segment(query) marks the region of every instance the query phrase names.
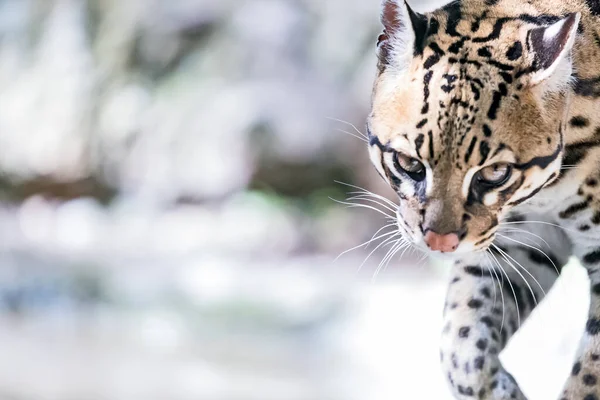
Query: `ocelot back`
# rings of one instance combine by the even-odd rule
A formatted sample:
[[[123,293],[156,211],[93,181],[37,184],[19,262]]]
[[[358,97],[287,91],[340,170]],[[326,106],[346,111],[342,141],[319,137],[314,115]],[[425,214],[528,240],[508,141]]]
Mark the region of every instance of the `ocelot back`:
[[[402,0],[384,0],[382,14],[383,32],[378,41],[378,72],[373,91],[372,110],[367,123],[370,156],[377,170],[398,194],[397,227],[407,242],[425,251],[455,259],[444,313],[441,358],[447,379],[457,399],[526,399],[514,378],[503,368],[498,355],[553,284],[570,256],[578,257],[589,273],[591,300],[587,325],[577,358],[559,399],[600,400],[600,0],[458,0],[430,14],[417,14]],[[421,399],[430,399],[425,391]]]

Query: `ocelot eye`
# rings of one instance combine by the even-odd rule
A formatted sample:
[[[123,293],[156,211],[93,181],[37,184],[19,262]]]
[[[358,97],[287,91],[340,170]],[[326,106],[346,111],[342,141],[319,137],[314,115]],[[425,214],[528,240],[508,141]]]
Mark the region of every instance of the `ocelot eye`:
[[[498,163],[483,169],[479,171],[478,176],[478,180],[482,183],[492,186],[500,186],[507,182],[510,177],[512,173],[512,165],[505,163]]]
[[[413,158],[404,155],[400,153],[396,153],[395,157],[395,161],[398,168],[402,171],[409,175],[413,180],[417,181],[421,181],[425,179],[426,172],[425,167],[421,162]]]

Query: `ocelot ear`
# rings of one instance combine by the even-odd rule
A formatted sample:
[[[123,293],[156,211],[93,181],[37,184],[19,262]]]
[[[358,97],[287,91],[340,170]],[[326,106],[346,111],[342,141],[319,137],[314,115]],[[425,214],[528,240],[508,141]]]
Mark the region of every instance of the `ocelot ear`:
[[[379,69],[382,71],[389,67],[400,70],[404,69],[408,64],[413,55],[423,51],[423,45],[428,29],[428,20],[426,16],[414,12],[404,0],[383,0],[381,20],[384,27],[383,33],[379,36],[378,45]]]
[[[536,85],[542,82],[547,81],[553,85],[562,86],[570,81],[572,72],[572,65],[570,57],[571,51],[574,45],[581,16],[579,13],[573,13],[550,26],[535,28],[530,31],[528,40],[530,48],[534,56],[534,66],[536,70],[531,77],[531,84]]]

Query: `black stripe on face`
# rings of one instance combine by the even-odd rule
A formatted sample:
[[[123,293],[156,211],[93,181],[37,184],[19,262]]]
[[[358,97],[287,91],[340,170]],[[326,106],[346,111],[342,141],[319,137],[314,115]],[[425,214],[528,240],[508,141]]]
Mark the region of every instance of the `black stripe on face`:
[[[487,18],[488,13],[487,9],[486,12],[485,10],[481,16],[480,16],[472,23],[471,28],[471,32],[476,33],[480,28],[481,21]]]
[[[428,132],[429,146],[429,156],[430,160],[433,160],[434,158],[434,148],[433,137],[433,133],[431,130]]]
[[[428,71],[424,76],[423,82],[424,84],[424,103],[423,107],[421,111],[422,114],[427,114],[429,110],[429,105],[428,101],[430,96],[430,87],[429,87],[431,80],[433,76],[433,71]]]
[[[577,95],[585,97],[596,98],[600,97],[600,76],[595,78],[587,79],[581,78],[574,74],[575,79],[574,91]]]
[[[498,91],[494,91],[493,98],[493,102],[489,110],[488,114],[488,118],[494,121],[497,117],[497,113],[501,105],[503,97],[507,96],[508,92],[507,87],[504,83],[500,83]]]
[[[508,204],[508,206],[512,206],[511,207],[519,205],[530,199],[540,192],[543,189],[553,180],[556,178],[556,173],[553,173],[550,177],[544,184],[537,188],[528,195],[520,199],[514,201]]]
[[[462,16],[461,3],[458,1],[451,3],[443,8],[447,12],[447,16],[446,33],[451,36],[456,37],[462,36],[457,32],[457,28],[461,20]]]
[[[480,158],[479,166],[483,165],[486,162],[490,152],[490,148],[487,142],[485,141],[481,141],[479,146],[479,150],[481,159]]]
[[[477,136],[473,137],[465,155],[464,159],[465,163],[468,163],[473,151],[477,141]]]
[[[425,61],[424,66],[425,69],[430,69],[435,65],[441,60],[441,58],[445,53],[439,46],[437,43],[433,42],[429,46],[434,52],[435,53],[430,56],[429,56],[427,60]]]
[[[520,41],[516,41],[508,50],[506,54],[507,58],[512,61],[515,61],[522,57],[523,51],[523,47],[521,42]]]
[[[488,36],[479,38],[474,38],[473,41],[475,43],[485,43],[499,38],[502,31],[502,29],[505,23],[511,20],[511,18],[499,18],[495,23],[492,31]]]
[[[470,85],[472,91],[474,95],[474,100],[476,101],[480,99],[480,91],[476,86],[475,84],[471,82]]]
[[[415,140],[415,146],[416,152],[419,158],[421,158],[421,154],[420,153],[422,147],[424,143],[424,134],[419,134]]]
[[[550,164],[556,160],[561,153],[563,146],[563,141],[561,135],[561,140],[555,151],[551,155],[533,158],[533,159],[526,163],[520,164],[515,164],[514,167],[522,171],[529,169],[533,167],[538,167],[542,169],[547,168]]]
[[[492,136],[492,131],[490,127],[486,124],[483,125],[483,130],[484,136],[489,138],[490,137]]]

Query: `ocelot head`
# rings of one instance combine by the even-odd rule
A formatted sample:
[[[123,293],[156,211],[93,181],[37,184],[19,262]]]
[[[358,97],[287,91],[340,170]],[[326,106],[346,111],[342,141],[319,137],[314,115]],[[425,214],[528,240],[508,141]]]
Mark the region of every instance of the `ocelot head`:
[[[579,13],[559,17],[548,15],[530,15],[516,9],[513,16],[487,5],[490,1],[457,1],[429,14],[417,14],[402,0],[384,0],[382,14],[383,31],[378,40],[378,72],[373,91],[372,108],[367,124],[370,156],[377,170],[399,196],[397,215],[399,229],[405,237],[418,247],[432,252],[461,254],[487,249],[495,237],[500,222],[512,208],[530,199],[559,176],[563,150],[563,135],[570,98],[569,89],[573,73],[571,56],[580,20]]]

